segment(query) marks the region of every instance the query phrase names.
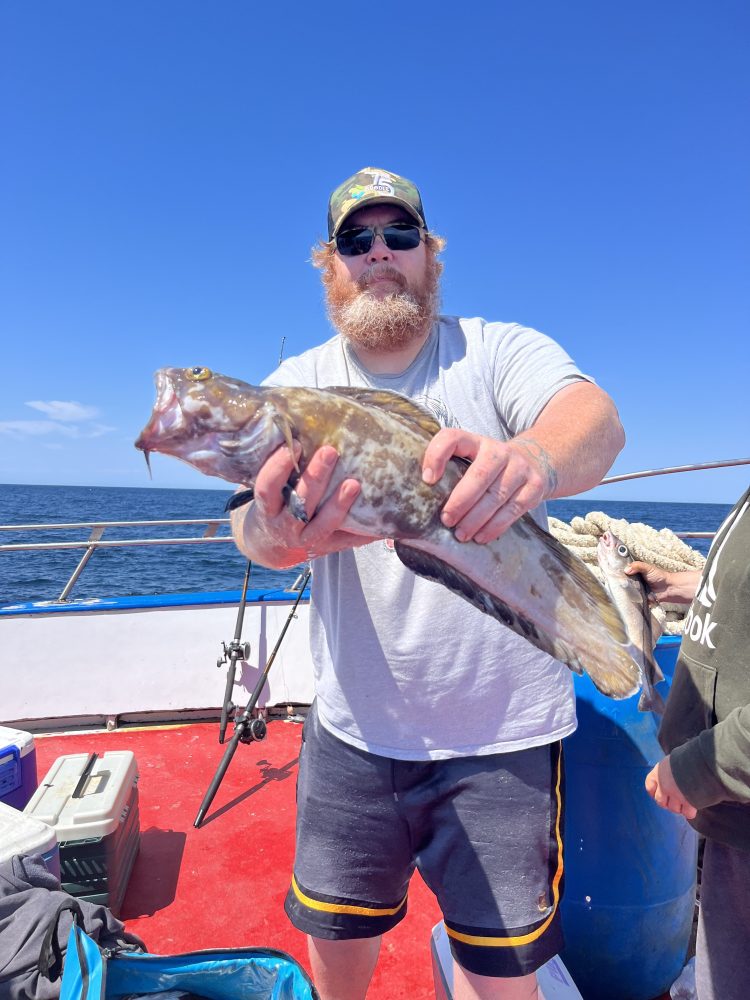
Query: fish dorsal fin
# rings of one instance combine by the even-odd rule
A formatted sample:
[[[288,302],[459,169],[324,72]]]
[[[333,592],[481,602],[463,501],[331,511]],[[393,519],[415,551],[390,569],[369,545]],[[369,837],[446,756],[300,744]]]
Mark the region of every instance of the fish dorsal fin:
[[[432,437],[440,430],[440,425],[433,414],[423,406],[400,394],[387,390],[372,389],[359,387],[330,387],[325,390],[348,398],[365,405],[379,408],[397,416],[422,433]]]

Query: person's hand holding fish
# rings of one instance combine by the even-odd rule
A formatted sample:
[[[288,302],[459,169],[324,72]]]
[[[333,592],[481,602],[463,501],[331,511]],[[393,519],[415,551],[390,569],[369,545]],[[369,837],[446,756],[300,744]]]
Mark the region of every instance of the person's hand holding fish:
[[[625,569],[625,573],[630,576],[641,574],[649,589],[659,602],[666,603],[686,604],[691,602],[697,589],[701,574],[701,570],[691,570],[675,572],[669,572],[650,563],[634,561]]]
[[[271,545],[278,560],[289,567],[319,556],[370,542],[374,538],[367,536],[356,536],[341,528],[362,487],[356,479],[347,478],[340,482],[331,495],[321,503],[328,490],[338,459],[336,449],[326,445],[314,452],[295,486],[295,491],[306,511],[315,512],[306,522],[293,515],[284,497],[285,487],[295,471],[295,462],[300,458],[301,446],[295,441],[294,456],[286,446],[279,447],[260,468],[254,486],[254,505],[249,509],[243,530],[262,533]],[[244,514],[232,512],[232,518],[240,522]]]
[[[455,536],[460,542],[471,540],[481,544],[494,541],[518,518],[541,503],[552,491],[554,476],[546,466],[540,445],[519,438],[506,443],[461,429],[443,428],[428,443],[423,462],[423,477],[426,483],[434,485],[441,477],[453,455],[468,460],[471,464],[446,501],[441,514],[443,525],[454,529]]]

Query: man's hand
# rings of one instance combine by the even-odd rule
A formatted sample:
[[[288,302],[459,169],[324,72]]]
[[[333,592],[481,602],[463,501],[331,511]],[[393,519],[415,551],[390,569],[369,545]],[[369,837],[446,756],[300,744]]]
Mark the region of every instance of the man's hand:
[[[441,516],[445,526],[454,527],[457,540],[485,543],[495,540],[520,516],[537,505],[553,491],[555,482],[554,470],[544,449],[530,438],[518,438],[506,443],[466,431],[448,428],[440,430],[430,442],[423,458],[423,480],[432,485],[442,477],[450,457],[457,456],[467,459],[472,463],[445,503]]]
[[[360,491],[360,482],[346,478],[336,485],[332,493],[317,510],[333,479],[338,458],[335,448],[324,446],[313,454],[294,490],[303,502],[309,517],[307,524],[293,516],[287,507],[282,492],[296,466],[288,448],[284,446],[276,450],[266,461],[259,472],[254,485],[254,504],[248,509],[241,508],[233,513],[232,524],[235,539],[243,552],[260,563],[278,568],[292,566],[318,556],[364,544],[373,539],[352,534],[340,529]],[[299,446],[295,441],[295,458],[299,458]]]
[[[684,815],[688,820],[696,816],[697,810],[684,796],[677,785],[673,776],[669,756],[665,756],[654,766],[645,779],[646,790],[659,806],[675,813]]]

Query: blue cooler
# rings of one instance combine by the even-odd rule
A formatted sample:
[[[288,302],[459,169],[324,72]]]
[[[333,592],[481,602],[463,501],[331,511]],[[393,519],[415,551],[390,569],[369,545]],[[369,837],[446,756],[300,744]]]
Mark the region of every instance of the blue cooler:
[[[37,770],[36,751],[32,735],[27,732],[6,727],[0,727],[0,802],[20,810],[24,808],[37,788]]]
[[[13,807],[0,803],[0,862],[6,861],[15,855],[41,855],[48,870],[58,878],[60,877],[60,866],[59,849],[55,831],[48,824],[28,816]]]

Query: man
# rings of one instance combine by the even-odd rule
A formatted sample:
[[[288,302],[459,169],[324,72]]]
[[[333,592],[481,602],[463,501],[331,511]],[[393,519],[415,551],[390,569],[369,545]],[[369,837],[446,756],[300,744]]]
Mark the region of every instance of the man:
[[[658,762],[646,778],[646,790],[661,807],[682,815],[706,838],[702,867],[701,893],[696,950],[696,983],[698,1000],[743,1000],[748,994],[748,956],[750,952],[750,674],[747,647],[750,630],[750,494],[747,490],[716,534],[703,572],[668,573],[647,563],[632,563],[629,573],[642,572],[659,600],[691,604],[659,737],[667,756]]]
[[[321,505],[338,455],[325,445],[311,459],[296,489],[313,515],[305,525],[285,510],[281,492],[295,464],[286,447],[274,452],[256,478],[254,503],[233,513],[233,531],[239,547],[253,560],[278,569],[314,558],[310,642],[316,671],[316,701],[306,722],[298,783],[297,854],[286,909],[294,924],[308,934],[313,976],[324,1000],[364,999],[376,963],[381,935],[404,917],[409,878],[417,866],[440,903],[454,954],[456,998],[536,998],[535,970],[561,948],[559,904],[562,885],[560,740],[575,729],[574,695],[568,669],[446,590],[405,570],[387,541],[355,537],[340,528],[361,487],[348,479]],[[427,229],[421,196],[411,181],[384,170],[365,168],[341,184],[329,198],[328,240],[313,251],[313,261],[321,270],[329,314],[337,333],[330,341],[282,364],[266,384],[318,386],[347,385],[397,390],[430,408],[443,426],[424,452],[423,478],[435,484],[454,454],[472,462],[445,504],[441,516],[459,540],[492,541],[528,510],[544,524],[544,499],[583,491],[598,483],[624,442],[623,433],[610,397],[579,372],[565,352],[545,336],[522,326],[438,316],[439,252],[445,243]]]

